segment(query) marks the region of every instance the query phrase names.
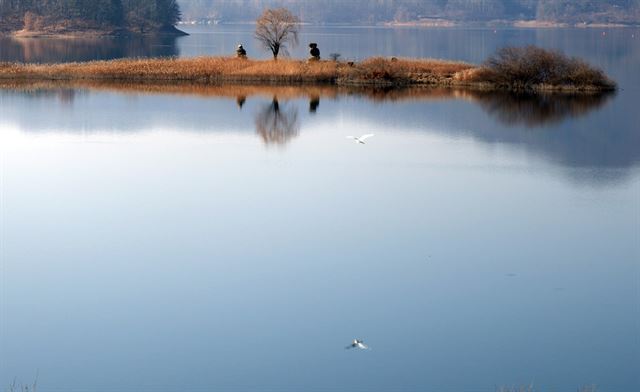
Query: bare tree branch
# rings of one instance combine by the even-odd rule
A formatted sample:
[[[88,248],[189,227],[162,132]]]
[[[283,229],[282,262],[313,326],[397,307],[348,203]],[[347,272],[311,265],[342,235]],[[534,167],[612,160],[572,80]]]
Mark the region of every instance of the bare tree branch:
[[[300,19],[285,8],[280,8],[276,9],[266,9],[258,19],[254,37],[261,42],[264,47],[272,52],[274,59],[277,59],[278,55],[281,51],[288,55],[288,45],[294,46],[298,44],[298,36]]]

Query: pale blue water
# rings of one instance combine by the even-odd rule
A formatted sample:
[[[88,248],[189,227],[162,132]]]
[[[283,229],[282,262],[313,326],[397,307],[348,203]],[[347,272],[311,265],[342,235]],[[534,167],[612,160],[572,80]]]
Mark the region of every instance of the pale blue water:
[[[317,40],[324,55],[334,46],[348,59],[374,54],[454,58],[478,62],[500,45],[530,43],[562,49],[600,65],[621,84],[617,95],[584,101],[483,96],[373,100],[360,95],[321,96],[313,111],[309,98],[278,99],[279,113],[274,113],[271,95],[249,96],[241,108],[233,98],[88,90],[0,91],[0,390],[7,390],[10,382],[30,383],[38,373],[38,391],[105,391],[328,390],[495,391],[497,386],[534,385],[540,391],[572,390],[594,383],[600,392],[640,390],[640,133],[638,111],[640,50],[637,30],[535,30],[451,30],[308,28],[303,40]],[[209,30],[197,29],[168,49],[182,56],[225,53],[240,40],[253,53],[249,26],[217,26]],[[356,336],[371,345],[371,352],[343,349]],[[377,134],[362,147],[346,139],[345,135]]]

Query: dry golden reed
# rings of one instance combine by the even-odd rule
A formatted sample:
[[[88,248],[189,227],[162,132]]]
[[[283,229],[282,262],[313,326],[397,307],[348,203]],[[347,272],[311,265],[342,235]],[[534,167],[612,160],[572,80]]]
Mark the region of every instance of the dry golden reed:
[[[357,63],[322,61],[311,62],[287,59],[275,61],[271,60],[251,60],[221,57],[198,57],[177,59],[132,59],[59,64],[30,64],[4,63],[0,64],[0,79],[77,80],[157,81],[187,81],[205,84],[213,84],[226,82],[282,84],[303,84],[307,83],[324,84],[423,84],[427,77],[436,78],[443,82],[447,79],[451,79],[456,72],[474,67],[469,64],[431,60],[397,60],[374,58]]]
[[[237,84],[372,86],[395,87],[417,86],[456,87],[491,90],[510,90],[588,92],[613,90],[617,87],[602,72],[577,59],[569,59],[557,54],[537,48],[528,47],[517,52],[519,57],[500,62],[492,62],[479,66],[461,62],[427,59],[404,59],[376,57],[359,62],[319,61],[307,61],[290,59],[272,60],[252,60],[229,57],[165,58],[147,59],[128,59],[56,64],[38,64],[0,63],[0,80],[59,81],[101,81],[135,83],[188,83],[202,85]],[[531,79],[528,75],[548,74],[547,69],[552,69],[555,73],[553,79]],[[505,53],[499,51],[496,57]]]

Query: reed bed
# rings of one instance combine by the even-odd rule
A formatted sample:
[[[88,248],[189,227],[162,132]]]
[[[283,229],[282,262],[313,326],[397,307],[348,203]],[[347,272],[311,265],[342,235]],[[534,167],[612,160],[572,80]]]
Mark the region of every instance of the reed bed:
[[[47,80],[106,80],[135,82],[156,81],[186,81],[204,84],[235,83],[278,84],[367,84],[378,85],[447,84],[453,81],[453,75],[458,71],[473,68],[470,64],[432,60],[420,60],[372,58],[358,63],[350,63],[331,61],[310,62],[297,60],[249,60],[220,57],[199,57],[179,59],[132,59],[59,64],[32,64],[4,63],[0,64],[0,79]]]
[[[129,59],[56,64],[38,64],[0,63],[0,80],[61,81],[101,81],[135,83],[188,83],[202,85],[236,84],[372,86],[385,87],[427,86],[436,87],[459,87],[488,90],[509,90],[587,92],[615,90],[616,86],[603,72],[581,61],[564,57],[556,53],[527,48],[505,59],[502,51],[482,66],[461,62],[426,59],[402,59],[375,57],[359,62],[280,60],[251,60],[228,57]],[[554,75],[546,78],[534,78],[528,75]]]

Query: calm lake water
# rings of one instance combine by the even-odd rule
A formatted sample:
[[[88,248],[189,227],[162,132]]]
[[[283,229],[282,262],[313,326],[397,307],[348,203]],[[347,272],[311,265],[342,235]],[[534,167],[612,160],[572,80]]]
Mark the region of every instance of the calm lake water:
[[[570,29],[562,30],[334,28],[307,27],[300,42],[317,41],[324,56],[335,51],[347,60],[379,55],[450,58],[479,63],[501,45],[536,44],[586,58],[616,79],[622,89],[614,95],[594,97],[521,97],[453,91],[394,91],[235,87],[148,89],[40,85],[0,90],[0,392],[38,378],[38,391],[51,391],[495,391],[498,386],[534,385],[538,391],[570,391],[592,384],[600,391],[640,391],[640,38],[639,29]],[[251,39],[252,26],[190,27],[190,37],[166,40],[0,40],[0,60],[65,61],[132,56],[227,54],[241,41],[252,55],[266,56]],[[343,349],[356,336],[373,347],[368,352]],[[367,133],[377,135],[360,146],[344,137]],[[303,46],[291,54],[305,56]]]

